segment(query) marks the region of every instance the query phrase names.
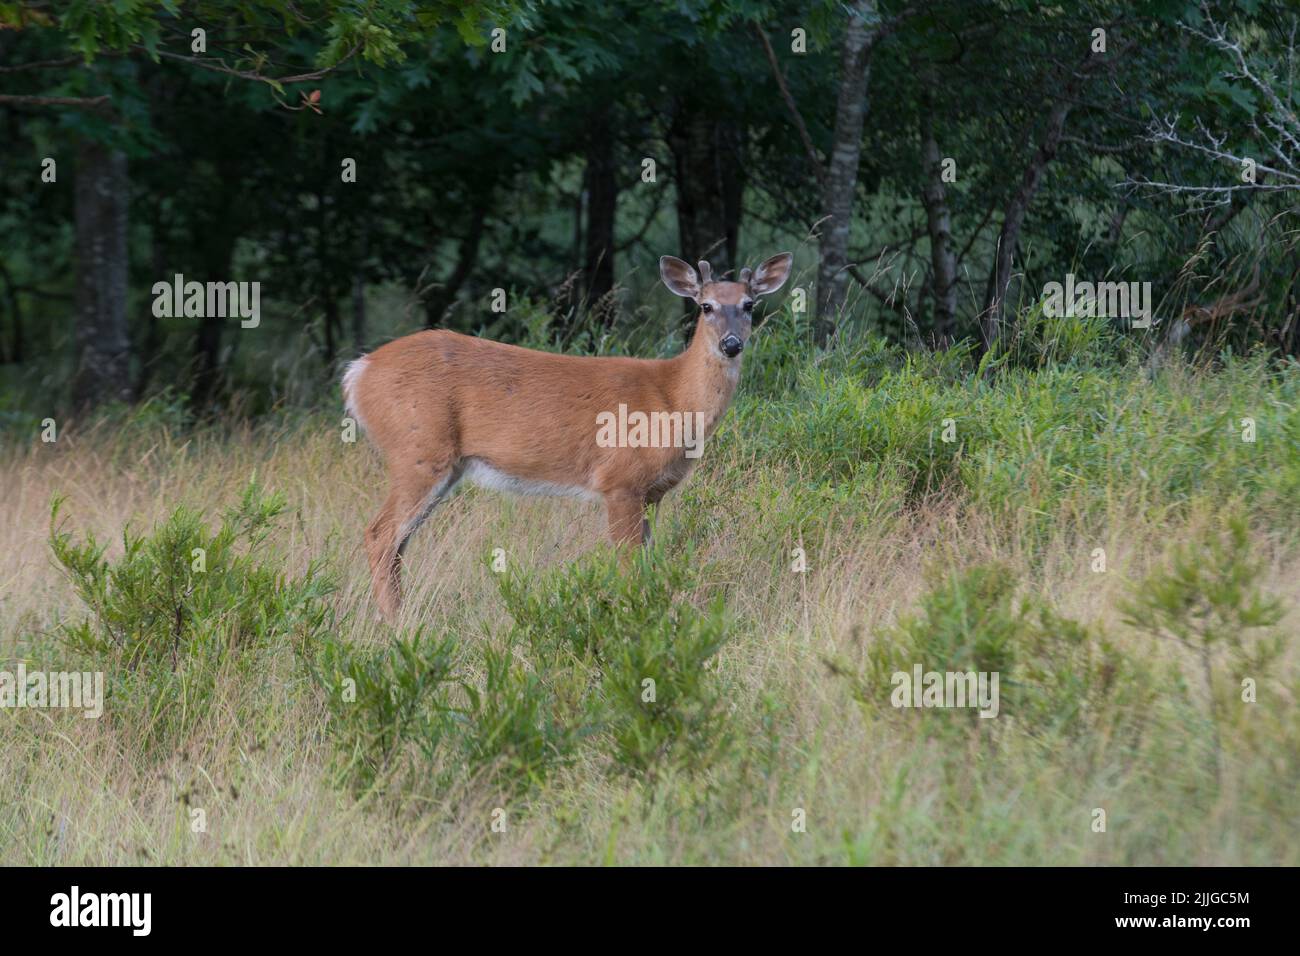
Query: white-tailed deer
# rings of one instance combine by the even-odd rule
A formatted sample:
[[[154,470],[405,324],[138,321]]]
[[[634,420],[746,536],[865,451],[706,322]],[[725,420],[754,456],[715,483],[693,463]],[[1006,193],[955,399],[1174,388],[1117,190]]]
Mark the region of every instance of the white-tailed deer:
[[[400,606],[401,557],[409,537],[463,477],[482,486],[527,494],[572,495],[605,502],[611,539],[622,545],[644,542],[648,532],[644,512],[691,473],[704,439],[713,434],[735,391],[755,298],[778,291],[790,273],[792,255],[782,253],[740,273],[740,281],[713,281],[707,261],[698,272],[682,260],[667,255],[660,260],[661,279],[674,294],[697,301],[700,309],[694,336],[686,351],[668,360],[568,356],[537,351],[442,330],[423,331],[400,338],[349,364],[342,380],[346,408],[385,455],[390,485],[388,495],[364,534],[379,611],[391,619]]]

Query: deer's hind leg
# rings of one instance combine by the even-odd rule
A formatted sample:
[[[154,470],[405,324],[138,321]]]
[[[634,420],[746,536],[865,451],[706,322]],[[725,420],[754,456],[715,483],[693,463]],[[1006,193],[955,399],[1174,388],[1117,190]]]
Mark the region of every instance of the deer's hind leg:
[[[646,497],[642,494],[627,491],[607,492],[604,497],[607,510],[609,535],[615,545],[627,547],[642,545],[647,528],[645,517]]]
[[[395,468],[390,476],[390,491],[379,511],[367,527],[365,540],[372,576],[372,593],[382,615],[391,622],[395,619],[401,604],[401,574],[402,556],[408,540],[433,510],[451,491],[461,476],[462,470],[458,463],[446,462],[430,468],[427,462],[422,461],[399,471]]]

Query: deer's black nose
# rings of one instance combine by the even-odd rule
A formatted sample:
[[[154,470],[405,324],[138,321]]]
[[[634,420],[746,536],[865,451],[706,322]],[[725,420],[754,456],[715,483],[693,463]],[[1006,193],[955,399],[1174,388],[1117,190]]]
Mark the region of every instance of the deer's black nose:
[[[737,336],[729,334],[720,341],[719,346],[722,352],[728,357],[734,357],[742,351],[743,347],[743,343]]]

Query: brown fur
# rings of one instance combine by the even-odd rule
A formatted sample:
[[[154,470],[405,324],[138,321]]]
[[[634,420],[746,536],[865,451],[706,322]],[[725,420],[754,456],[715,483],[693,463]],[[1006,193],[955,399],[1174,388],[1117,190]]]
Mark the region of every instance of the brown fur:
[[[610,537],[619,545],[646,540],[645,510],[685,478],[699,459],[686,457],[684,448],[600,447],[597,443],[597,415],[625,405],[636,412],[703,412],[706,437],[712,434],[728,407],[738,379],[739,357],[725,357],[718,342],[727,334],[749,333],[748,312],[742,321],[735,318],[745,302],[780,287],[789,271],[789,257],[768,259],[769,281],[761,283],[762,265],[749,282],[690,283],[695,271],[667,256],[661,269],[671,290],[710,305],[709,315],[702,307],[690,348],[670,360],[613,357],[577,357],[542,352],[441,330],[419,332],[388,343],[365,358],[356,373],[345,377],[346,402],[386,458],[390,493],[365,533],[375,596],[381,612],[390,619],[400,607],[400,557],[409,535],[474,462],[523,482],[555,486],[601,497],[607,507]]]

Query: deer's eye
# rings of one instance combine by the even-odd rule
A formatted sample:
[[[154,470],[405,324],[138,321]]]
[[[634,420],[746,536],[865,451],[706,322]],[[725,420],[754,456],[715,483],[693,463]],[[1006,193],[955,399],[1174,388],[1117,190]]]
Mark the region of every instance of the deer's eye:
[[[747,301],[743,303],[743,310],[748,313],[753,311],[754,301]]]
[[[711,303],[706,302],[702,304],[702,308],[703,312],[708,313],[712,312],[713,308]]]

